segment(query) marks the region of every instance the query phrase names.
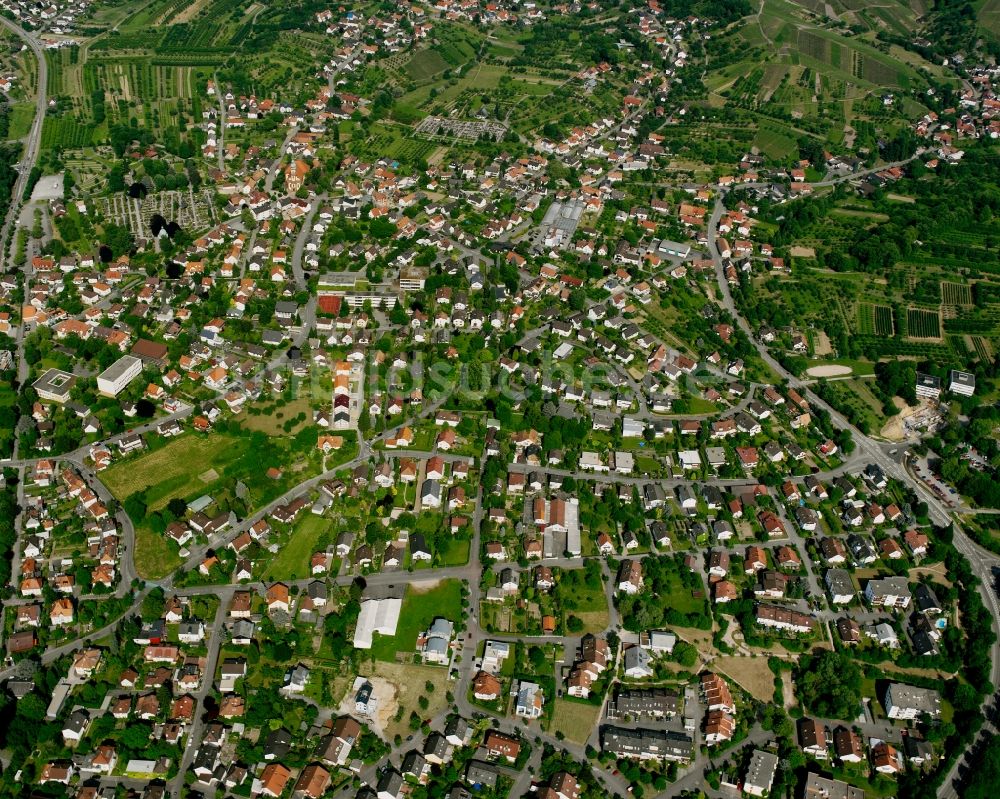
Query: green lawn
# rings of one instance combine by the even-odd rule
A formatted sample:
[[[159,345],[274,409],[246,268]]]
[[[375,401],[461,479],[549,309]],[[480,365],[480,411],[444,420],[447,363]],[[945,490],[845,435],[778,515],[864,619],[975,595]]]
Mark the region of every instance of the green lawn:
[[[609,609],[603,581],[598,578],[596,583],[585,581],[583,569],[575,569],[562,572],[558,584],[558,599],[563,615],[567,618],[571,615],[578,617],[584,624],[583,629],[588,632],[600,632],[606,628],[609,620]]]
[[[428,628],[433,619],[440,616],[455,622],[460,620],[462,611],[461,592],[461,583],[456,580],[446,580],[438,583],[427,590],[423,590],[416,585],[410,585],[407,589],[400,614],[395,636],[385,636],[375,635],[371,652],[375,659],[388,662],[395,662],[397,651],[408,655],[414,653],[417,636]]]
[[[704,599],[693,596],[691,590],[683,584],[679,575],[672,572],[669,576],[669,591],[665,594],[661,594],[669,606],[682,614],[697,613],[703,610]]]
[[[159,579],[165,577],[181,565],[182,561],[175,546],[169,543],[165,537],[156,533],[144,524],[135,524],[135,549],[134,560],[137,573],[142,577],[149,579]]]
[[[440,548],[438,552],[439,565],[443,567],[465,565],[469,561],[470,541],[466,539],[449,538],[445,545]]]
[[[580,700],[556,699],[554,715],[552,725],[552,733],[558,731],[563,733],[567,739],[579,744],[585,743],[598,720],[600,712],[600,707]]]
[[[277,554],[263,573],[262,579],[273,581],[301,579],[310,574],[310,557],[318,548],[318,542],[323,533],[331,528],[332,524],[330,520],[310,513],[296,524],[288,540],[282,544]]]
[[[587,583],[583,578],[583,569],[575,569],[563,572],[560,579],[560,585],[559,596],[564,606],[568,609],[578,610],[582,612],[589,612],[607,609],[607,599],[605,594],[603,581],[593,586]]]
[[[16,103],[11,109],[8,138],[11,140],[17,140],[22,138],[28,134],[34,117],[35,107],[33,103]]]
[[[102,479],[117,499],[122,500],[142,491],[149,511],[156,511],[164,507],[172,497],[180,497],[189,501],[203,494],[214,494],[233,488],[238,480],[249,490],[249,503],[253,508],[265,504],[319,470],[321,458],[314,445],[300,444],[290,437],[269,437],[260,432],[235,434],[214,432],[207,435],[189,432],[143,454],[117,462],[102,473]],[[343,448],[326,460],[328,467],[351,458],[355,448],[353,436],[348,435]],[[283,470],[280,479],[268,479],[265,471],[273,466]]]

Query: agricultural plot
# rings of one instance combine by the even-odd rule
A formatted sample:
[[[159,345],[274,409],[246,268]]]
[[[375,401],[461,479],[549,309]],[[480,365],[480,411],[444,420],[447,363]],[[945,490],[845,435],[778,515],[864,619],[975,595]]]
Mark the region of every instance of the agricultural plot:
[[[380,156],[391,157],[407,163],[415,163],[427,157],[436,147],[435,143],[408,135],[404,128],[397,126],[378,125],[372,126],[371,135],[366,140],[350,141],[350,149],[353,154],[364,158]]]
[[[890,337],[894,335],[893,313],[890,306],[867,303],[859,303],[857,317],[857,332],[862,335],[872,335]]]
[[[156,133],[159,140],[165,142],[171,151],[175,153],[182,138],[191,139],[193,133],[182,134],[182,120],[192,124],[200,118],[200,101],[194,89],[196,80],[195,69],[189,66],[160,65],[144,59],[129,60],[100,57],[91,57],[81,66],[81,93],[89,102],[90,116],[99,122],[106,118],[109,123],[125,123],[134,117],[138,119],[140,125]],[[104,140],[104,128],[98,125],[93,139],[97,142]]]
[[[896,68],[874,58],[868,57],[856,51],[852,51],[853,58],[852,71],[856,77],[878,85],[895,86],[902,86],[905,82]]]
[[[985,363],[993,362],[994,350],[989,340],[979,336],[971,336],[971,342],[976,353],[980,359]]]
[[[809,60],[827,65],[842,74],[846,73],[856,79],[878,86],[907,86],[917,75],[909,65],[888,56],[855,40],[847,41],[829,30],[800,28],[796,44],[801,54]]]
[[[973,305],[972,289],[970,285],[945,281],[941,281],[941,289],[942,303],[946,305],[967,307]]]
[[[841,57],[839,45],[835,48],[831,46],[831,42],[827,39],[818,35],[808,29],[801,29],[798,33],[798,48],[804,55],[821,62],[828,63],[836,67],[840,66]]]
[[[449,64],[437,50],[433,49],[420,50],[402,67],[409,77],[418,82],[427,80],[449,68]]]
[[[43,149],[80,149],[94,145],[94,126],[74,116],[68,114],[60,116],[47,115],[43,124],[41,145]]]
[[[907,308],[907,331],[910,338],[941,338],[941,324],[939,311],[915,308]]]
[[[765,154],[777,160],[783,160],[798,152],[797,141],[787,130],[777,125],[764,123],[759,127],[753,143]]]

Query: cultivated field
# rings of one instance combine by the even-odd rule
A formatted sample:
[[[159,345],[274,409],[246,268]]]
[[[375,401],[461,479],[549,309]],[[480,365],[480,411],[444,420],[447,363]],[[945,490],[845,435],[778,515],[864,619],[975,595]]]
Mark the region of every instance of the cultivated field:
[[[894,329],[892,307],[863,302],[858,304],[857,321],[857,329],[859,334],[891,337],[894,333]]]
[[[973,306],[972,289],[970,285],[963,283],[957,283],[946,281],[941,281],[941,294],[943,304],[957,306]]]
[[[908,337],[926,339],[941,338],[941,323],[939,311],[915,308],[907,308],[907,329]]]

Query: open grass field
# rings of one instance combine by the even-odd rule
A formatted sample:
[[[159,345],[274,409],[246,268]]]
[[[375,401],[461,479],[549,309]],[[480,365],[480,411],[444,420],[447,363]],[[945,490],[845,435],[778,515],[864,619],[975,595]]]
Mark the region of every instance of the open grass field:
[[[881,405],[872,393],[865,380],[857,378],[852,380],[832,381],[827,385],[827,390],[833,398],[835,407],[850,418],[856,424],[864,423],[870,431],[875,432],[881,429],[885,420],[881,411]]]
[[[585,743],[598,720],[601,707],[580,701],[574,701],[566,699],[556,699],[553,720],[549,731],[553,735],[561,731],[569,741],[579,744]]]
[[[102,473],[102,479],[117,499],[122,500],[136,493],[142,493],[149,512],[160,510],[175,496],[189,501],[203,494],[213,495],[233,490],[239,481],[247,488],[246,505],[256,508],[280,496],[291,487],[319,470],[322,458],[314,448],[296,449],[295,438],[262,438],[260,433],[240,436],[214,432],[207,435],[187,433],[136,457],[120,461]],[[354,449],[354,439],[350,437],[336,456],[348,461]],[[265,471],[272,466],[282,471],[280,479],[267,478]]]
[[[671,574],[668,583],[670,588],[665,593],[669,607],[675,609],[681,613],[697,613],[703,609],[704,598],[693,596],[691,590],[684,586],[679,576]]]
[[[133,459],[123,460],[113,465],[102,473],[102,481],[120,501],[136,493],[153,489],[162,496],[150,503],[150,509],[155,510],[164,505],[172,496],[184,496],[205,486],[198,476],[209,469],[219,470],[234,459],[236,438],[215,436],[197,436],[192,433],[173,439],[163,447]]]
[[[31,103],[16,103],[11,108],[8,138],[12,140],[20,139],[27,135],[30,129],[34,116],[35,106]]]
[[[407,587],[395,636],[375,636],[371,651],[372,657],[377,660],[392,663],[396,661],[398,652],[408,657],[414,653],[417,635],[428,628],[433,619],[440,616],[456,622],[460,620],[462,611],[461,584],[453,579],[429,583],[412,583]]]
[[[585,632],[600,632],[606,629],[610,619],[606,596],[603,589],[603,584],[595,587],[590,586],[583,579],[576,580],[571,590],[561,590],[559,596],[565,616],[574,615],[583,620]]]
[[[858,399],[867,405],[873,425],[883,423],[884,419],[882,408],[882,404],[872,391],[871,386],[874,381],[857,378],[845,382],[855,394]]]
[[[285,404],[275,407],[267,403],[258,403],[254,406],[248,406],[248,411],[253,407],[260,408],[262,412],[258,415],[247,413],[243,419],[243,425],[246,429],[262,432],[270,436],[293,435],[312,421],[312,408],[308,399],[300,397]],[[296,424],[288,433],[284,429],[284,424],[289,420],[298,416],[305,413],[305,420]]]
[[[469,559],[471,541],[454,538],[448,538],[445,544],[437,553],[439,566],[444,567],[465,565]]]

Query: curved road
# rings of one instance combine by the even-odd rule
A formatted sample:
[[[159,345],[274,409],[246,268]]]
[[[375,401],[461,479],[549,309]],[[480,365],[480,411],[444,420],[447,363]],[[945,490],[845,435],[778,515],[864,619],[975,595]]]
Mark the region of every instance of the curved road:
[[[857,449],[856,455],[863,455],[868,461],[879,465],[886,474],[911,487],[919,498],[926,502],[931,520],[940,525],[953,524],[955,548],[969,561],[972,570],[981,581],[980,593],[993,618],[994,630],[1000,633],[1000,603],[993,589],[992,569],[998,562],[997,556],[980,547],[966,535],[948,507],[928,489],[926,485],[908,472],[904,465],[891,457],[885,446],[863,434],[841,414],[813,393],[806,383],[785,369],[770,353],[765,345],[757,339],[747,321],[737,310],[724,270],[725,264],[717,245],[718,224],[725,210],[723,190],[717,201],[710,218],[707,231],[708,246],[714,263],[722,305],[732,316],[758,352],[762,360],[781,378],[798,391],[813,405],[827,411],[834,425],[851,433]],[[960,794],[956,784],[961,764],[967,760],[968,751],[961,753],[946,775],[938,793],[939,799],[956,799]],[[1000,684],[1000,635],[992,648],[992,681],[994,686]],[[848,175],[818,184],[828,186],[854,179],[864,174],[900,165],[907,162],[899,162],[874,169]],[[992,702],[994,697],[988,696],[984,703],[984,711]]]
[[[33,35],[5,17],[0,16],[0,23],[21,38],[35,55],[38,61],[36,111],[30,132],[24,142],[24,148],[21,156],[19,174],[15,185],[7,215],[0,233],[0,267],[7,269],[8,244],[12,228],[20,212],[21,204],[20,199],[24,192],[31,172],[36,164],[39,155],[43,121],[47,107],[47,63],[41,43]]]

